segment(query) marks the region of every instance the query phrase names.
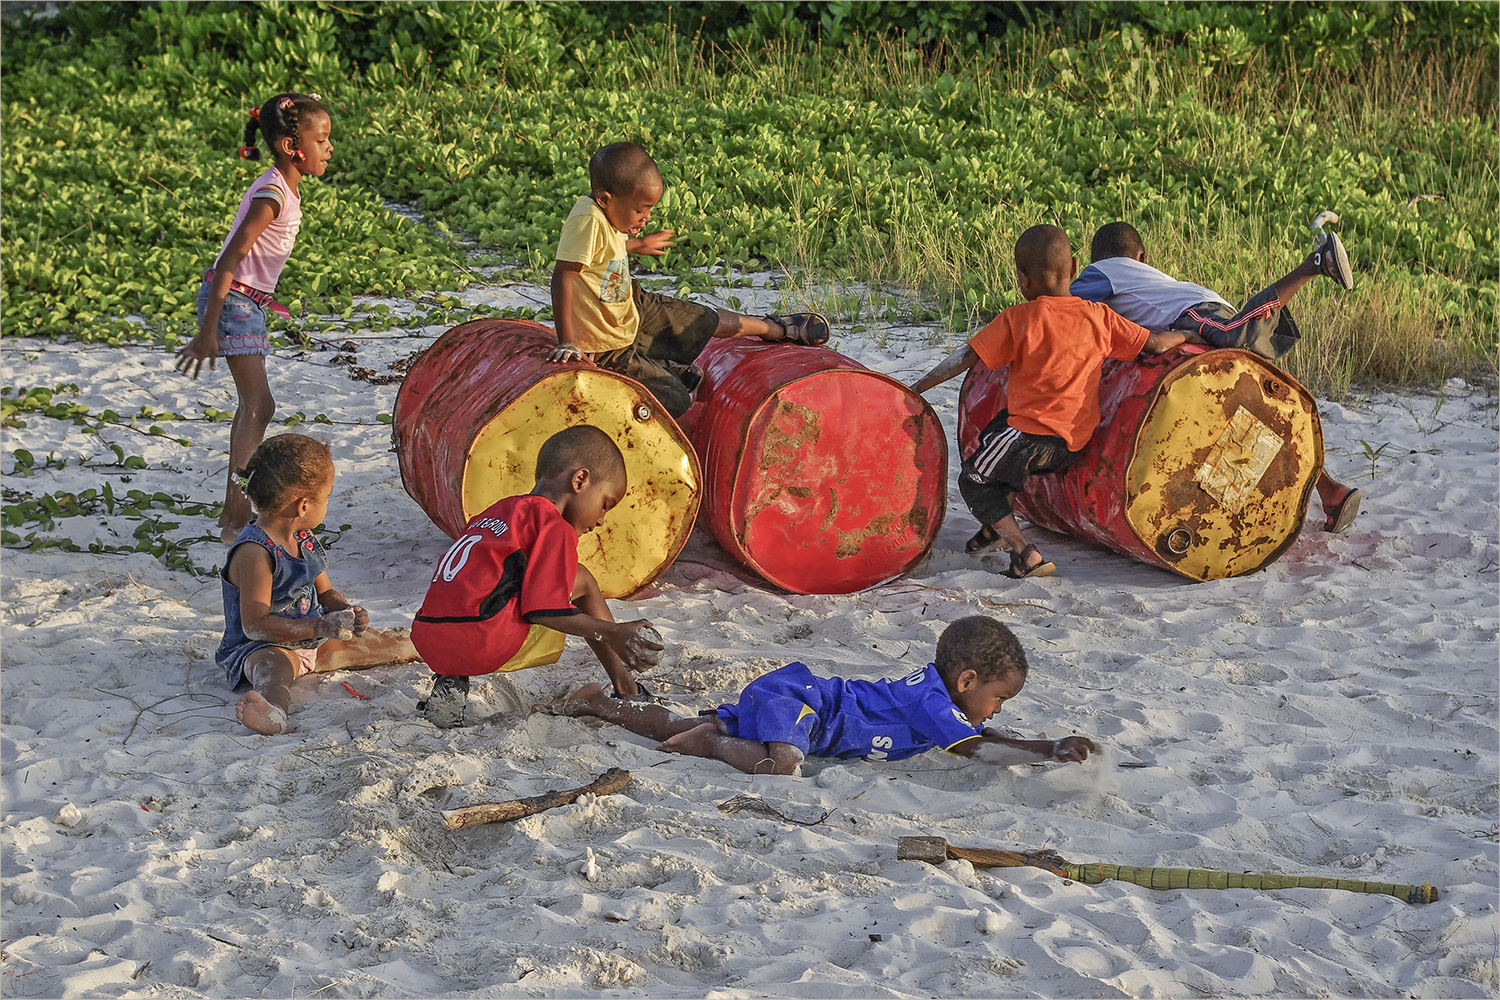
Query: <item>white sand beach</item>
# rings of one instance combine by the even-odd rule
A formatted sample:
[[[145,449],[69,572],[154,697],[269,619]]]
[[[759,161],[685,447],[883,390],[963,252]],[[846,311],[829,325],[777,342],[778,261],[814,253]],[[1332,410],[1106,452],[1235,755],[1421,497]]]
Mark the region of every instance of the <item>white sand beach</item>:
[[[1327,534],[1315,501],[1300,539],[1265,572],[1198,584],[1044,531],[1035,536],[1059,572],[1048,580],[1008,581],[1006,554],[964,555],[974,525],[951,479],[948,516],[931,557],[910,577],[850,596],[793,596],[772,590],[730,560],[701,525],[677,563],[639,600],[612,603],[618,618],[649,617],[668,641],[666,658],[645,680],[687,714],[734,698],[747,680],[793,659],[842,676],[895,676],[927,662],[944,623],[978,612],[1008,623],[1030,655],[1031,680],[992,723],[1028,738],[1086,734],[1107,745],[1089,764],[995,768],[934,752],[899,764],[810,760],[802,778],[744,775],[719,762],[669,755],[623,730],[528,713],[531,704],[604,676],[577,639],[555,666],[475,680],[470,727],[438,732],[415,712],[430,676],[421,664],[331,675],[293,710],[293,735],[261,738],[240,726],[213,654],[223,628],[218,578],[168,570],[148,554],[4,552],[0,995],[20,997],[1206,997],[1210,996],[1493,997],[1500,993],[1500,736],[1497,400],[1493,390],[1451,383],[1438,395],[1371,395],[1321,407],[1329,470],[1365,491],[1353,531]],[[280,411],[330,443],[338,470],[327,526],[352,525],[330,548],[332,581],[381,625],[409,624],[447,539],[402,489],[387,424],[397,387],[354,380],[332,351],[279,350],[268,363]],[[34,413],[4,432],[5,489],[36,494],[101,487],[220,498],[230,425],[194,419],[98,430]],[[5,340],[4,384],[21,388],[74,383],[89,412],[232,410],[233,386],[223,368],[191,383],[156,349]],[[972,848],[1053,849],[1071,861],[1314,875],[1439,887],[1430,906],[1344,890],[1170,890],[1070,881],[1041,870],[897,861],[896,838],[920,833]],[[439,810],[585,784],[613,765],[633,772],[625,791],[512,822],[449,831]],[[872,368],[910,382],[942,358],[958,337],[917,329],[869,330],[832,345]],[[355,343],[358,366],[382,373],[443,330],[329,334]],[[59,519],[53,537],[128,543],[139,522],[103,513]],[[471,291],[471,301],[541,305],[544,288]],[[928,394],[952,436],[958,381]],[[206,519],[164,514],[184,537],[214,530]],[[149,467],[100,469],[114,443]],[[223,559],[223,546],[205,540],[189,550],[205,568]],[[16,472],[17,448],[33,454],[34,475]],[[738,795],[760,803],[726,812]]]

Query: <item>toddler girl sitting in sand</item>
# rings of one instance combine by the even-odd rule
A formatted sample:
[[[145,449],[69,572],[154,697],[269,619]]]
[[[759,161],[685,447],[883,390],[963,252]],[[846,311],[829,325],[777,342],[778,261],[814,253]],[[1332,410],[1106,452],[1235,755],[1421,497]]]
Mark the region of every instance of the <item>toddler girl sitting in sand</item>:
[[[293,683],[308,674],[418,660],[407,629],[370,630],[367,611],[348,602],[331,584],[326,570],[328,557],[313,531],[326,515],[335,473],[328,446],[305,435],[283,434],[262,442],[249,461],[241,486],[258,514],[235,538],[222,574],[225,632],[215,660],[225,671],[230,688],[253,687],[237,702],[236,715],[251,730],[269,736],[293,731],[287,720]]]

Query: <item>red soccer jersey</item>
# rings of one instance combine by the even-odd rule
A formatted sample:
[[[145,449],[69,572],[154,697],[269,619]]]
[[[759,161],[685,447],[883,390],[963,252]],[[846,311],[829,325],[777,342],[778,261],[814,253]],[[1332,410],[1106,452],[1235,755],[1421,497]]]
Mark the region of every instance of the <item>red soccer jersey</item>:
[[[412,641],[434,673],[455,676],[473,676],[496,672],[519,651],[528,634],[530,615],[580,614],[570,600],[577,572],[577,534],[547,498],[528,495],[501,499],[473,520],[440,561],[412,630]]]

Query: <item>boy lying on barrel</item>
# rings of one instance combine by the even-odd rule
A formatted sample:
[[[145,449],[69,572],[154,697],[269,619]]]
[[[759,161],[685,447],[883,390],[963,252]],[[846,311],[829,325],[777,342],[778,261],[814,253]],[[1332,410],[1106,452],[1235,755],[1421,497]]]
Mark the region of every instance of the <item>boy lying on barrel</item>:
[[[596,528],[627,491],[626,468],[619,448],[606,432],[590,425],[575,425],[553,435],[539,449],[532,493],[500,500],[473,519],[439,562],[412,630],[411,640],[434,673],[433,689],[423,707],[426,718],[441,729],[462,724],[470,677],[555,662],[563,649],[563,633],[584,637],[604,667],[618,699],[641,696],[631,672],[656,665],[661,647],[649,621],[615,622],[593,575],[577,561],[578,536]]]
[[[1066,234],[1056,226],[1040,225],[1026,230],[1015,244],[1015,263],[1019,289],[1027,302],[1005,309],[956,352],[911,386],[918,394],[960,375],[982,360],[992,371],[1010,365],[1006,405],[982,431],[976,449],[963,461],[959,482],[961,495],[982,526],[965,546],[970,554],[987,550],[1003,540],[1012,551],[1007,575],[1014,579],[1049,576],[1055,569],[1024,536],[1012,513],[1013,501],[1031,474],[1064,472],[1072,465],[1100,422],[1099,385],[1104,359],[1131,360],[1143,351],[1161,353],[1190,339],[1182,332],[1154,333],[1103,306],[1072,296],[1068,286],[1078,269]]]
[[[1081,762],[1097,747],[1081,735],[1052,740],[1017,740],[1004,737],[981,725],[1021,691],[1029,669],[1022,647],[1007,627],[988,618],[974,615],[952,623],[938,640],[935,662],[900,679],[875,681],[817,677],[802,663],[792,663],[749,682],[736,705],[722,705],[692,718],[676,718],[664,706],[611,700],[599,684],[590,684],[557,701],[535,706],[533,710],[554,715],[601,718],[660,743],[660,750],[721,760],[747,773],[797,774],[806,756],[899,761],[936,748],[1001,766],[1050,760]]]
[[[1172,329],[1190,332],[1212,347],[1249,349],[1273,361],[1291,350],[1301,335],[1286,303],[1313,278],[1325,276],[1346,290],[1353,288],[1353,277],[1346,251],[1337,234],[1322,232],[1321,223],[1333,213],[1321,213],[1314,222],[1315,248],[1297,267],[1249,299],[1238,311],[1212,289],[1173,277],[1148,264],[1142,235],[1131,224],[1118,220],[1098,228],[1091,242],[1091,263],[1069,287],[1076,296],[1104,304],[1126,318],[1152,329]],[[1325,515],[1325,531],[1342,533],[1352,527],[1362,499],[1362,491],[1335,480],[1325,468],[1320,470],[1316,486]]]

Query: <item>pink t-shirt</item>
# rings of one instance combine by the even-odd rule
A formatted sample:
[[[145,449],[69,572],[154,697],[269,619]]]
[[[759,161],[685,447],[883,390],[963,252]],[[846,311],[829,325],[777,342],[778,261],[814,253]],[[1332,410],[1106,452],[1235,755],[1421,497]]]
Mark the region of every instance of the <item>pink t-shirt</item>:
[[[257,177],[241,200],[236,217],[219,255],[220,257],[247,215],[253,200],[269,198],[277,207],[277,215],[249,250],[235,272],[235,280],[267,293],[274,292],[281,273],[294,248],[302,217],[300,196],[285,179],[274,165]]]

